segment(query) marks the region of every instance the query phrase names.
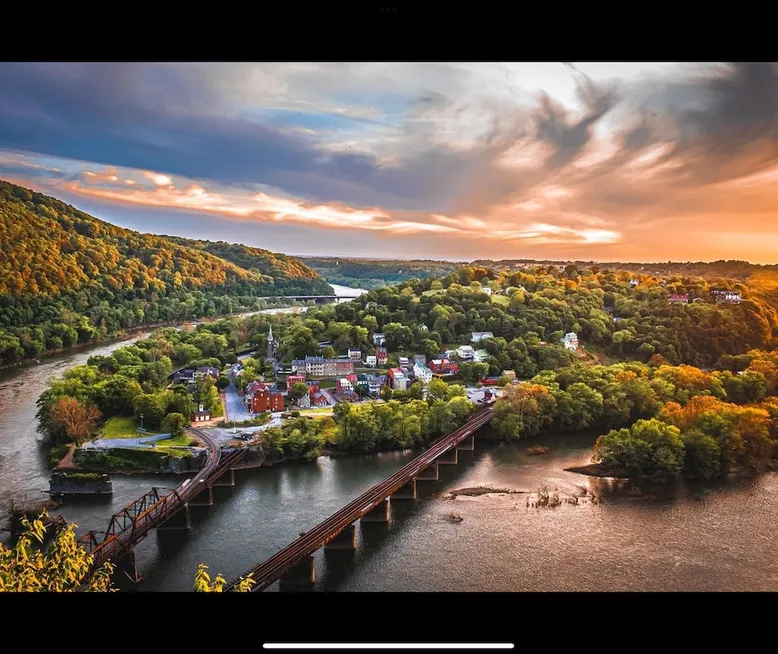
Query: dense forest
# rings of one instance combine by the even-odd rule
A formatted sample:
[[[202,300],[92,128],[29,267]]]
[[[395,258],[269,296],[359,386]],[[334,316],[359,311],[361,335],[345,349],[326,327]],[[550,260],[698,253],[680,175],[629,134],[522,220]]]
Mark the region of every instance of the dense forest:
[[[264,306],[255,298],[300,293],[329,294],[333,291],[319,275],[295,259],[244,246],[142,234],[106,223],[55,199],[0,180],[0,365],[102,338],[120,330],[157,323],[220,315]]]
[[[315,270],[328,282],[350,287],[371,290],[393,285],[411,279],[443,276],[457,269],[461,264],[445,261],[423,260],[385,260],[379,259],[325,258],[300,257],[300,259],[311,268]]]

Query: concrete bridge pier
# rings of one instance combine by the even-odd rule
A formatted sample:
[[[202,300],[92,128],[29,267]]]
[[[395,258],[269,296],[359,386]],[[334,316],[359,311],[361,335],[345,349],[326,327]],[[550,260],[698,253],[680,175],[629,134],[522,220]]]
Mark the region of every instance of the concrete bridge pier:
[[[356,529],[354,524],[350,524],[332,540],[324,545],[325,551],[352,551],[356,549]]]
[[[193,500],[189,502],[189,506],[194,507],[208,507],[213,506],[214,502],[213,495],[213,489],[205,484],[201,484],[205,487]]]
[[[415,500],[417,497],[416,479],[411,479],[390,496],[392,500]]]
[[[456,450],[469,451],[474,451],[475,447],[475,441],[474,436],[471,435],[463,440],[461,443],[456,446]]]
[[[163,523],[156,528],[158,532],[188,531],[192,528],[189,504],[185,504],[182,509],[179,510]]]
[[[123,575],[133,583],[139,583],[142,579],[142,577],[138,571],[136,565],[136,560],[134,551],[130,551],[115,562],[115,574],[118,573]]]
[[[311,589],[315,581],[315,565],[313,556],[308,556],[299,563],[287,570],[281,577],[279,587],[281,591]]]
[[[439,468],[437,463],[434,463],[422,471],[415,477],[415,481],[435,481],[439,480]]]
[[[214,487],[235,487],[235,479],[234,470],[230,468],[217,478],[211,485]]]
[[[436,463],[446,465],[454,465],[458,464],[458,452],[456,448],[452,448],[451,450],[442,454],[436,459]]]
[[[389,523],[389,500],[384,498],[378,505],[363,516],[360,521],[363,523]]]

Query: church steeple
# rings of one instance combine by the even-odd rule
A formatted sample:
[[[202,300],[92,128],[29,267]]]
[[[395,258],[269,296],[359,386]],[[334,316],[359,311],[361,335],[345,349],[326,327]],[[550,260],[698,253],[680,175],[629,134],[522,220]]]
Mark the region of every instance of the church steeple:
[[[275,343],[272,332],[272,326],[270,326],[268,335],[267,354],[267,358],[270,359],[274,358],[275,350]]]

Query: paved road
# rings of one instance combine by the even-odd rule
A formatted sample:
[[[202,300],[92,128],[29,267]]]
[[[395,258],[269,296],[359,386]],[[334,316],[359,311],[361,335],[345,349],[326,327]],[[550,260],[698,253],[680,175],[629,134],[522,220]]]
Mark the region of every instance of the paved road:
[[[248,420],[254,417],[246,408],[241,397],[238,393],[234,385],[232,383],[224,389],[226,409],[226,419],[230,421],[243,421]]]

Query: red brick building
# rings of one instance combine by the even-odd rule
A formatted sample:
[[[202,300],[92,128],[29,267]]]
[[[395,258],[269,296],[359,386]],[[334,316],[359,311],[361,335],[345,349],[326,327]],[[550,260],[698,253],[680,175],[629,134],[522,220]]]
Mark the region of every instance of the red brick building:
[[[378,346],[375,351],[375,355],[377,359],[377,365],[385,365],[388,361],[388,351],[386,347]]]
[[[252,413],[260,413],[268,411],[277,412],[284,410],[284,399],[280,392],[270,390],[267,386],[261,385],[257,385],[253,390],[251,395],[248,399],[248,404],[249,408]]]
[[[305,383],[306,381],[305,375],[295,374],[297,375],[289,375],[286,380],[287,390],[291,390],[292,386],[296,383]]]

